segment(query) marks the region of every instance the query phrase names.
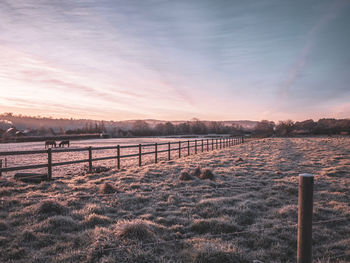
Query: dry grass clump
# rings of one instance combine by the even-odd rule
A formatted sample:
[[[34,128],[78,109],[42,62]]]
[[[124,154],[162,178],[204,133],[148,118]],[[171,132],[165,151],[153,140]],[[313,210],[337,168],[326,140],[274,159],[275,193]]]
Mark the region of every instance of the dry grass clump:
[[[41,201],[38,205],[35,211],[36,214],[39,215],[51,216],[54,215],[64,215],[68,213],[68,208],[56,201],[48,200],[44,200],[46,201]]]
[[[181,172],[181,173],[179,177],[179,180],[186,181],[192,180],[193,179],[191,175],[186,171],[185,171]]]
[[[195,245],[194,250],[185,250],[184,252],[185,258],[184,262],[203,263],[247,263],[252,261],[246,259],[246,258],[241,251],[231,244],[218,244],[216,241],[203,243],[203,240],[199,240],[198,239],[199,243]]]
[[[105,194],[112,194],[116,192],[117,192],[117,190],[114,186],[109,183],[103,183],[99,190],[100,193]]]
[[[115,226],[115,232],[117,237],[124,240],[136,240],[146,242],[151,242],[156,240],[157,233],[158,233],[163,230],[161,226],[157,224],[147,220],[136,219],[134,220],[126,220],[118,221],[116,225]]]
[[[69,233],[73,231],[75,231],[79,229],[79,225],[72,217],[68,216],[57,215],[59,216],[54,216],[49,218],[37,225],[36,230],[37,231],[45,233],[59,234],[63,232]]]
[[[234,254],[236,253],[222,251],[216,250],[206,250],[204,251],[198,251],[194,258],[192,262],[197,263],[247,263],[250,261],[244,260],[241,256]]]
[[[37,233],[32,232],[34,231],[28,230],[24,230],[19,237],[20,242],[27,243],[32,243],[38,240],[38,236]]]
[[[214,180],[214,175],[210,169],[205,169],[200,175],[200,179],[205,179]]]
[[[240,157],[236,159],[237,164],[238,163],[243,162],[243,159]]]
[[[201,168],[199,165],[197,168],[196,167],[192,173],[192,176],[196,177],[200,177],[202,170],[201,172]]]
[[[92,171],[90,172],[88,167],[85,167],[85,170],[87,174],[100,173],[107,172],[111,170],[111,167],[101,166],[93,166],[92,169]]]
[[[226,222],[222,219],[196,219],[198,220],[194,220],[191,226],[191,231],[201,234],[208,233],[214,234],[229,233],[235,232],[240,230],[240,228],[235,224],[230,222]]]
[[[4,220],[0,220],[0,231],[6,231],[8,229],[8,225],[7,224]]]
[[[278,210],[278,215],[283,218],[287,218],[296,221],[298,216],[297,212],[298,210],[298,206],[296,205],[288,205],[284,206]]]
[[[109,218],[105,216],[94,214],[90,214],[85,218],[84,222],[83,222],[85,226],[92,227],[94,227],[98,225],[104,226],[110,224],[111,222],[110,218]]]
[[[84,208],[83,211],[86,214],[93,214],[104,215],[105,213],[105,207],[100,204],[91,203],[87,203]]]

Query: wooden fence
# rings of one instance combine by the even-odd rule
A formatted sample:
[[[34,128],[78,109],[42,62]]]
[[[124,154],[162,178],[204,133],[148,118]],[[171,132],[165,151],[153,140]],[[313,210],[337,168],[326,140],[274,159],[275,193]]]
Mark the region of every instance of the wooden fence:
[[[47,168],[47,178],[48,180],[52,179],[52,168],[58,166],[69,165],[81,163],[87,163],[89,168],[89,172],[92,172],[93,168],[93,161],[111,160],[113,159],[117,160],[117,168],[120,169],[121,165],[121,159],[134,157],[138,157],[138,165],[142,166],[142,156],[154,154],[154,162],[158,163],[158,153],[167,153],[167,159],[170,160],[172,151],[178,151],[178,157],[181,158],[182,154],[182,150],[187,150],[187,155],[190,155],[190,149],[193,148],[195,153],[213,150],[216,149],[220,149],[244,143],[244,137],[220,137],[222,138],[217,138],[172,142],[147,144],[129,145],[123,145],[99,147],[70,148],[62,149],[49,148],[45,150],[15,151],[0,152],[0,156],[28,155],[39,154],[47,154],[47,163],[21,166],[7,167],[2,167],[2,162],[0,162],[0,177],[3,172],[7,172],[43,168]],[[52,163],[52,153],[77,152],[82,152],[87,151],[87,159],[75,160]],[[116,155],[103,157],[93,158],[93,151],[98,151],[101,150],[116,150]],[[121,149],[125,149],[128,148],[134,148],[139,149],[137,153],[121,155]],[[158,150],[158,147],[163,145],[168,145],[167,149],[163,150]],[[153,148],[155,150],[143,152],[142,148]]]

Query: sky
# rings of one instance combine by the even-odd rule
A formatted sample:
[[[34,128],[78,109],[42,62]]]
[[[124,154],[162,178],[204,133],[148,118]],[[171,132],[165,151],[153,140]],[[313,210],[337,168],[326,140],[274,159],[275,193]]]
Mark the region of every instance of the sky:
[[[350,118],[350,0],[305,0],[301,1],[273,0],[238,1],[228,0],[179,0],[173,1],[155,0],[0,0],[0,112],[12,112],[16,114],[113,120],[142,119],[185,120],[196,118],[207,120],[284,120],[288,119],[299,120],[324,118]]]

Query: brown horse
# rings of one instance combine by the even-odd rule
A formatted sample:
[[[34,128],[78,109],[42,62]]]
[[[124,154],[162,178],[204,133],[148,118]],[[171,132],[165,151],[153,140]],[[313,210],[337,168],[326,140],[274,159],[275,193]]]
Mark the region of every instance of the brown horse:
[[[59,144],[59,147],[64,147],[66,144],[68,148],[70,145],[70,141],[69,140],[65,140],[63,142],[62,140]]]
[[[45,148],[52,146],[50,147],[56,147],[57,145],[56,146],[56,141],[54,140],[48,140],[46,141],[45,142]]]

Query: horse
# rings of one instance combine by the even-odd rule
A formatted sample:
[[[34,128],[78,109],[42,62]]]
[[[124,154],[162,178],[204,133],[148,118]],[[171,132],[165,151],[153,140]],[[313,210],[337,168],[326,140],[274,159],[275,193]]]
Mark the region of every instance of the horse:
[[[52,147],[56,147],[57,145],[56,146],[56,141],[54,140],[49,140],[45,141],[45,149],[50,146]]]
[[[63,140],[65,141],[61,141],[59,144],[59,147],[64,147],[64,145],[67,145],[68,148],[70,145],[70,141],[68,140]]]

